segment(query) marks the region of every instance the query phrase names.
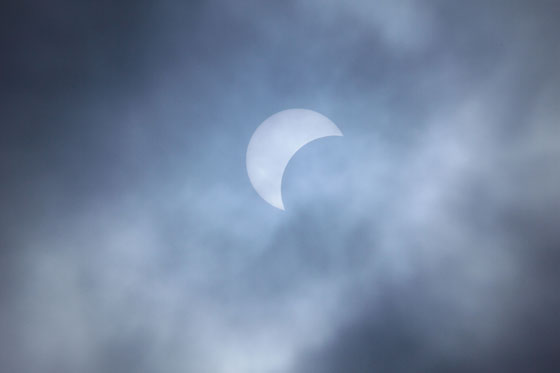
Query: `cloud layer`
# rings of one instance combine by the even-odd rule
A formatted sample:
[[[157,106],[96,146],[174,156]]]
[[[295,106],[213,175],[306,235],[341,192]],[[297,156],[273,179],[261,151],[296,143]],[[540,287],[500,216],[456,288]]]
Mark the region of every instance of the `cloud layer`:
[[[186,2],[141,2],[118,5],[104,1],[87,6],[59,0],[45,5],[22,2],[4,12],[2,43],[8,52],[3,70],[1,160],[0,368],[4,371],[40,372],[191,372],[195,373],[306,372],[504,372],[555,371],[560,365],[555,349],[560,339],[558,312],[560,191],[559,60],[554,1],[521,2],[368,1],[288,1],[277,3],[220,1]],[[253,130],[271,114],[292,107],[313,109],[332,119],[346,136],[322,139],[301,149],[289,164],[283,181],[285,212],[271,208],[253,191],[245,173],[245,150]]]

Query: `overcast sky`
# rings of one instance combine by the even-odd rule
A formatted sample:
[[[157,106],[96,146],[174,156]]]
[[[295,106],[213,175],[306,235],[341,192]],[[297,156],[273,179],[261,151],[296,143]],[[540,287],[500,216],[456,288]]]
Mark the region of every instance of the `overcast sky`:
[[[0,371],[28,373],[201,373],[560,372],[560,58],[558,1],[331,0],[285,1],[99,1],[91,2],[26,0],[3,6],[0,15],[0,240]],[[283,181],[285,212],[271,207],[256,194],[247,177],[244,154],[253,131],[270,115],[288,108],[307,108],[328,116],[345,135],[315,141],[300,150],[289,163]]]

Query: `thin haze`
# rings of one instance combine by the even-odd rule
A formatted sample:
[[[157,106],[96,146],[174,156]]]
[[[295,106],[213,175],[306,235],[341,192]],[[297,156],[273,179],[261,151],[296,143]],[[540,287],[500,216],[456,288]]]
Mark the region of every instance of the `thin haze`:
[[[559,7],[556,1],[285,1],[279,2],[241,1],[77,2],[58,0],[47,2],[20,1],[6,7],[1,13],[0,190],[0,370],[7,372],[301,373],[440,372],[560,372],[560,294],[560,136]],[[307,108],[328,116],[345,135],[318,140],[301,149],[288,164],[283,184],[284,212],[267,205],[252,188],[245,171],[245,149],[254,130],[267,117],[287,108]]]

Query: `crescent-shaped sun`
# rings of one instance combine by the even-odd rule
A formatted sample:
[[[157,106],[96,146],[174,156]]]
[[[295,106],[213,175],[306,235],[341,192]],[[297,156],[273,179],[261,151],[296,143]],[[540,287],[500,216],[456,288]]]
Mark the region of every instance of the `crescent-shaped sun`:
[[[288,162],[301,147],[314,140],[329,136],[343,136],[338,127],[325,116],[311,110],[303,109],[288,109],[275,114],[266,119],[255,131],[251,138],[247,149],[246,160],[246,165],[249,178],[254,188],[263,199],[274,207],[284,210],[281,187],[283,175]]]

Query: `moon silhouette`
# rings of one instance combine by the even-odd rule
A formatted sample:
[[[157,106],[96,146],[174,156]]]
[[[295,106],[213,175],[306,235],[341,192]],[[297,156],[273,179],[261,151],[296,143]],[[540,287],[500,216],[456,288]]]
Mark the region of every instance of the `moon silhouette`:
[[[247,149],[246,160],[246,165],[249,178],[255,190],[266,202],[279,209],[284,210],[281,187],[283,175],[288,162],[300,148],[312,141],[323,137],[343,135],[337,126],[325,116],[311,110],[303,109],[289,109],[277,113],[266,119],[255,131],[251,138]]]

